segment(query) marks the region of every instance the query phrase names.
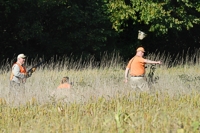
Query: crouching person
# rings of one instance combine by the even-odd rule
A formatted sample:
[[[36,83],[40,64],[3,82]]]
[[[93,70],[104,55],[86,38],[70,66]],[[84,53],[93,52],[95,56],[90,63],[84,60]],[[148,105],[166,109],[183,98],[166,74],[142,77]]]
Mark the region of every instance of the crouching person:
[[[59,89],[70,89],[71,88],[71,84],[69,82],[69,77],[63,77],[63,80],[62,78],[60,85],[56,88]]]
[[[63,77],[60,84],[50,95],[53,99],[54,97],[54,100],[59,101],[57,100],[62,100],[66,98],[69,98],[70,96],[71,84],[69,82],[69,77]]]

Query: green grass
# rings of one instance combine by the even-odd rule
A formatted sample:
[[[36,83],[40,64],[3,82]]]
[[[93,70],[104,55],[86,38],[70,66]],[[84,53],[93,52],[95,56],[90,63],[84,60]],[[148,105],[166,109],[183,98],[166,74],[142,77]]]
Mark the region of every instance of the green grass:
[[[135,132],[148,133],[164,133],[199,132],[200,124],[200,100],[199,63],[190,63],[182,64],[168,68],[169,57],[166,58],[161,55],[157,56],[152,55],[147,58],[154,59],[160,58],[165,60],[161,66],[156,66],[155,76],[159,77],[156,83],[151,86],[151,91],[147,93],[138,91],[133,91],[128,84],[124,84],[124,72],[126,64],[121,59],[118,55],[112,56],[107,55],[102,59],[100,67],[97,67],[92,57],[83,67],[79,61],[70,61],[67,57],[62,61],[45,64],[43,68],[37,70],[27,81],[26,86],[26,95],[20,99],[24,104],[13,106],[9,101],[14,100],[9,95],[9,78],[10,72],[7,72],[3,66],[1,70],[0,93],[0,132],[5,133],[37,133],[41,132],[56,133],[54,132],[62,133],[66,132],[77,133],[107,133],[111,132],[122,133],[131,133]],[[74,85],[70,91],[64,90],[58,93],[58,97],[53,99],[49,97],[50,93],[59,85],[60,81],[64,76],[69,76]],[[150,71],[148,66],[147,73]]]

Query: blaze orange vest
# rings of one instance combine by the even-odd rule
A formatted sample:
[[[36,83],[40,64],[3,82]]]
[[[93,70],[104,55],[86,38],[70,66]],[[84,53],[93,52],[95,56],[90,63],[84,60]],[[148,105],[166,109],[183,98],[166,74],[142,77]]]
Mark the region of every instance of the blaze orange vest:
[[[18,65],[20,69],[20,73],[26,73],[26,68],[22,66],[18,63],[17,62],[13,64],[13,65],[17,64]],[[12,80],[14,75],[12,71],[11,73],[10,80]],[[12,66],[12,67],[13,67],[14,66]]]

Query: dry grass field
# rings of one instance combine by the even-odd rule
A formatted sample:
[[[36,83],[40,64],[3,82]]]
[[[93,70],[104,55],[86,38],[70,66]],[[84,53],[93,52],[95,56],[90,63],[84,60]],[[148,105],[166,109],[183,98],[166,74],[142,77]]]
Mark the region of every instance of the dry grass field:
[[[141,92],[138,90],[132,90],[129,85],[124,83],[124,72],[127,62],[123,62],[118,54],[113,54],[109,55],[105,54],[102,58],[100,62],[95,62],[93,57],[82,63],[82,59],[76,60],[72,60],[68,57],[64,57],[51,62],[44,64],[33,73],[32,77],[28,78],[25,87],[25,96],[14,99],[9,94],[9,89],[10,63],[6,63],[1,66],[0,74],[0,132],[3,133],[200,133],[200,60],[200,56],[197,54],[193,57],[185,59],[178,59],[171,61],[169,56],[166,57],[161,54],[156,55],[152,54],[146,58],[156,60],[161,59],[164,64],[155,66],[154,78],[157,78],[156,82],[151,85],[151,92]],[[51,92],[59,85],[60,81],[65,76],[69,76],[73,86],[71,90],[59,90],[54,97],[50,96]],[[150,66],[148,66],[146,75],[149,80],[148,74],[150,70]],[[33,64],[27,64],[29,68]],[[13,105],[13,100],[16,104]]]

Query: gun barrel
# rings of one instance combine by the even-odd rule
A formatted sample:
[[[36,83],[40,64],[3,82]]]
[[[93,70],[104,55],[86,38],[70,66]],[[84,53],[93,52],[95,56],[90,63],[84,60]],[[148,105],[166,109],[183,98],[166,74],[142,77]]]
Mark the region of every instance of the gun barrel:
[[[37,68],[39,66],[43,63],[45,62],[43,61],[39,63],[31,68],[27,71],[28,73],[31,72],[32,73],[33,72],[33,68]]]

